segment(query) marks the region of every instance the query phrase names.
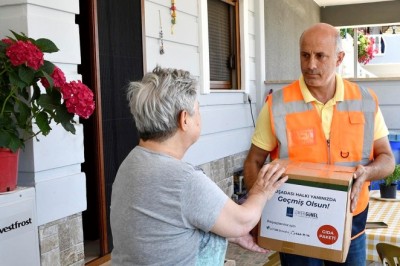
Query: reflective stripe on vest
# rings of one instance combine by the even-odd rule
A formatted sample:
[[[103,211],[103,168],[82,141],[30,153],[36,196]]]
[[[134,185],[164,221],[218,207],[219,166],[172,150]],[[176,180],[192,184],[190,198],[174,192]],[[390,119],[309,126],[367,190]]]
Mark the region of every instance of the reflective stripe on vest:
[[[365,120],[363,134],[362,151],[361,160],[355,161],[337,162],[333,162],[334,164],[348,166],[356,166],[360,164],[365,165],[369,163],[371,159],[374,134],[374,124],[376,108],[376,103],[374,99],[367,89],[358,87],[358,89],[361,94],[361,99],[345,99],[341,102],[336,102],[336,110],[342,112],[362,112]],[[291,114],[311,111],[314,107],[312,103],[305,103],[303,99],[289,102],[284,102],[284,89],[277,91],[273,94],[273,102],[271,111],[273,118],[273,124],[276,136],[278,136],[279,153],[279,158],[289,158],[288,144],[287,127],[286,117]]]
[[[362,154],[362,160],[358,162],[353,162],[353,164],[347,164],[347,166],[356,166],[360,164],[365,165],[371,161],[370,156],[372,152],[373,143],[374,139],[374,124],[375,118],[376,104],[373,98],[366,88],[361,86],[359,89],[362,96],[362,100],[345,100],[341,103],[337,105],[337,110],[342,111],[346,111],[350,112],[355,111],[362,111],[364,115],[365,120],[370,122],[364,124],[364,136]],[[342,165],[346,165],[346,163],[341,163]]]

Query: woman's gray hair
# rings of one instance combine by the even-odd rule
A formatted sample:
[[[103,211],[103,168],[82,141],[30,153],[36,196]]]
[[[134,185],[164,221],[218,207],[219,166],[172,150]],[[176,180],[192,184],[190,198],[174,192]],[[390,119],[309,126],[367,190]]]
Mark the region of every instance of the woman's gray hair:
[[[158,66],[151,73],[147,73],[140,82],[130,82],[127,92],[127,97],[129,102],[130,110],[133,116],[141,139],[148,140],[162,141],[167,139],[173,135],[178,129],[178,116],[184,110],[192,116],[195,112],[194,107],[197,96],[197,81],[192,77],[188,71],[173,69],[162,68]]]

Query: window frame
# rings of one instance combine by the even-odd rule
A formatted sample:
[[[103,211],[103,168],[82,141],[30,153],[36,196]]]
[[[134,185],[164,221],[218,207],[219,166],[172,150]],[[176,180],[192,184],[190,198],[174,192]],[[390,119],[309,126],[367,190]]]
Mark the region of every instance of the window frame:
[[[209,58],[208,16],[207,11],[207,1],[199,1],[199,39],[200,73],[199,81],[201,94],[208,94],[212,92],[248,92],[248,88],[246,78],[248,75],[249,70],[245,68],[247,63],[245,58],[248,58],[248,42],[250,41],[243,37],[248,35],[248,29],[247,25],[248,15],[244,10],[248,10],[248,1],[244,0],[220,0],[224,2],[231,2],[235,1],[237,3],[236,18],[236,29],[234,29],[240,33],[236,35],[237,49],[237,56],[238,60],[236,60],[237,74],[237,87],[233,89],[215,88],[211,89]],[[221,88],[224,84],[219,84]]]
[[[234,0],[217,0],[217,1],[223,2],[231,6],[231,10],[234,11],[229,13],[230,19],[229,23],[231,28],[230,35],[231,36],[230,45],[232,49],[232,54],[234,57],[234,68],[230,69],[230,80],[221,81],[211,80],[210,78],[210,89],[213,90],[217,89],[236,90],[240,90],[241,86],[240,81],[240,38],[239,15],[239,5],[238,1]],[[207,15],[207,19],[209,23],[209,20]]]

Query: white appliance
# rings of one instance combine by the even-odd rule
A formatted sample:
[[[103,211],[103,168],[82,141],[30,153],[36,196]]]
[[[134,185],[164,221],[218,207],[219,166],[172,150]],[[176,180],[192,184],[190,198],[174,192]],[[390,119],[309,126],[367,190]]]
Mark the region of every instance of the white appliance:
[[[0,265],[5,266],[39,266],[40,264],[38,233],[35,198],[35,188],[19,187],[12,192],[0,193]]]

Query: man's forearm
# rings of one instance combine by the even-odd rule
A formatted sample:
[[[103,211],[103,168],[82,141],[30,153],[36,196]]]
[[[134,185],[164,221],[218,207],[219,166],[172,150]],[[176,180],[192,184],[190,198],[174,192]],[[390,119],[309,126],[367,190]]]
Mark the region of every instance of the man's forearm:
[[[374,153],[376,157],[374,159],[371,163],[366,166],[367,175],[366,179],[368,181],[381,179],[392,173],[394,169],[395,161],[388,139],[386,137],[379,139],[374,142]]]
[[[259,148],[253,144],[252,144],[246,159],[244,163],[244,180],[246,187],[247,191],[249,191],[253,186],[257,178],[258,174],[258,173],[264,164],[267,157],[268,157],[269,153],[269,152],[260,148]]]
[[[256,162],[248,162],[246,159],[244,166],[244,180],[247,191],[249,191],[253,186],[257,178],[257,175],[263,165],[259,166],[258,165]]]
[[[389,175],[393,172],[395,163],[394,164],[394,159],[390,155],[384,154],[380,154],[375,160],[365,167],[369,168],[368,171],[368,180],[377,180],[382,179]]]

